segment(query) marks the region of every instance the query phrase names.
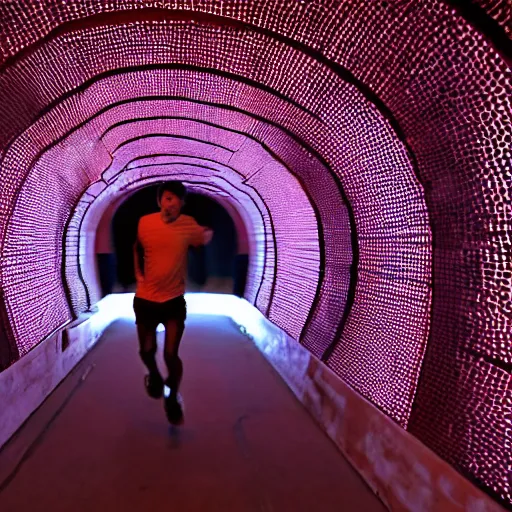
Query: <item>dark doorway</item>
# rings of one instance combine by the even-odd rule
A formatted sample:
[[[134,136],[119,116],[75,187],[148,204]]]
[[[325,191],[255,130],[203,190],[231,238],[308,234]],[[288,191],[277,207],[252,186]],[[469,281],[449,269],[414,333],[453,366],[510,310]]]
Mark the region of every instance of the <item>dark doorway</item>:
[[[235,226],[229,214],[220,204],[206,196],[194,193],[189,193],[184,207],[183,213],[194,217],[199,224],[210,227],[214,230],[214,236],[212,242],[207,246],[189,250],[187,291],[203,291],[233,293],[233,277],[236,267],[235,261],[237,250],[237,236]],[[159,211],[156,199],[158,185],[154,185],[139,190],[120,205],[113,218],[112,225],[113,239],[117,265],[117,281],[120,286],[120,291],[134,291],[135,281],[132,247],[135,241],[138,222],[142,216]]]

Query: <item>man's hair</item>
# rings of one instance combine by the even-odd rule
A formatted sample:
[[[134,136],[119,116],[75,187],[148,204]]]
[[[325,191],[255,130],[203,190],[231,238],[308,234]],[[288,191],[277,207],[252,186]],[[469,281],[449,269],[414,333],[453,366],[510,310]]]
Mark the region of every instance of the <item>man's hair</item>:
[[[180,200],[184,200],[186,196],[187,192],[185,187],[182,182],[178,181],[170,181],[161,183],[157,190],[157,199],[160,204],[160,202],[164,192],[168,191],[172,193],[177,196]]]

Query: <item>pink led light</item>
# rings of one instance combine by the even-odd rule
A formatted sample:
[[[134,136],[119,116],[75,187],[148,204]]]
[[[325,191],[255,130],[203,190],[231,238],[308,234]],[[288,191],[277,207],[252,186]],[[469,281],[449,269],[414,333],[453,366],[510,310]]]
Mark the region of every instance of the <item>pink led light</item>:
[[[326,242],[325,280],[302,342],[320,355],[333,338],[349,292],[350,245],[346,230],[334,231],[338,218],[347,226],[351,209],[357,229],[359,256],[354,303],[328,363],[345,380],[465,473],[510,503],[512,494],[508,476],[506,435],[510,406],[511,323],[510,212],[510,72],[503,60],[474,28],[444,2],[346,2],[339,4],[304,2],[291,12],[283,1],[236,1],[219,3],[209,0],[199,3],[177,1],[172,7],[199,11],[254,24],[320,51],[327,59],[348,69],[390,112],[418,163],[414,166],[403,145],[370,102],[321,63],[261,33],[181,21],[152,22],[79,31],[73,34],[73,45],[61,35],[4,72],[0,80],[0,148],[19,136],[0,167],[0,235],[7,245],[2,247],[1,286],[9,293],[21,290],[13,324],[18,335],[28,336],[20,318],[31,318],[42,332],[58,322],[68,306],[57,283],[59,257],[36,271],[39,282],[29,300],[25,263],[37,266],[30,252],[36,216],[14,211],[11,199],[36,163],[38,151],[55,140],[61,129],[83,121],[92,112],[121,98],[142,96],[143,90],[180,91],[194,99],[204,98],[258,113],[295,133],[324,157],[341,181],[349,203],[342,213],[330,216],[339,196],[323,182],[326,171],[319,166],[316,183],[313,170],[307,187],[319,208],[325,232],[337,235],[336,243]],[[68,3],[20,1],[1,4],[3,59],[20,51],[63,22],[115,9],[114,3],[87,1]],[[121,67],[168,61],[170,54],[175,61],[233,72],[275,89],[309,110],[312,115],[263,91],[196,72],[155,70],[113,78],[59,103],[31,128],[27,128],[34,115],[99,72]],[[71,158],[83,175],[78,179],[62,174],[62,182],[52,181],[51,170],[38,163],[40,176],[48,176],[53,186],[71,185],[61,192],[69,210],[56,208],[38,226],[60,225],[86,185],[111,163],[101,143],[91,154],[84,143]],[[511,16],[501,0],[476,0],[484,9],[509,33]],[[37,307],[23,311],[23,304],[43,306],[41,283],[52,281],[55,309],[39,319]],[[38,197],[36,188],[18,203],[29,210]],[[21,235],[7,229],[10,216],[25,227]],[[45,239],[42,254],[52,254],[59,239]],[[430,340],[418,389],[416,385],[427,335]],[[89,136],[82,135],[83,142],[98,141],[93,122]],[[141,7],[138,1],[127,1],[123,8]],[[417,390],[415,413],[409,418],[413,398]],[[287,153],[288,141],[281,141],[281,153]],[[129,46],[137,40],[140,50]],[[430,290],[435,296],[430,309]],[[134,16],[145,16],[142,8]]]
[[[300,52],[293,50],[302,63],[316,73],[318,85],[324,92],[322,99],[331,117],[319,120],[306,110],[323,110],[312,90],[316,89],[302,80],[294,80],[293,100],[306,103],[302,109],[267,92],[239,82],[235,90],[230,81],[223,77],[185,70],[155,70],[135,72],[133,81],[123,77],[108,77],[91,85],[84,91],[65,99],[61,108],[76,101],[76,122],[84,120],[83,107],[92,115],[87,98],[98,108],[111,102],[149,94],[147,89],[176,96],[191,95],[192,99],[237,106],[241,110],[259,108],[262,115],[285,127],[322,154],[345,189],[348,199],[356,205],[360,189],[378,189],[382,197],[382,202],[363,201],[359,231],[368,223],[371,230],[374,217],[386,219],[396,210],[401,214],[400,220],[387,223],[392,236],[397,229],[407,231],[406,222],[417,226],[416,230],[423,231],[425,242],[419,247],[416,240],[401,239],[398,250],[421,252],[425,266],[417,279],[423,280],[423,296],[411,295],[418,313],[428,308],[429,249],[426,211],[420,191],[403,150],[396,151],[398,141],[375,108],[354,88],[326,69],[321,73],[317,63],[311,59],[304,59]],[[385,366],[382,359],[376,355],[361,364],[355,353],[343,365],[332,365],[343,378],[350,378],[354,386],[398,420],[405,423],[414,391],[421,358],[425,330],[409,329],[404,324],[403,333],[418,350],[412,352],[404,346],[386,344],[381,349],[398,353],[407,351],[411,356],[403,356],[408,362],[404,372],[410,376],[397,382],[395,373]],[[325,340],[331,343],[338,330],[338,322],[332,321],[342,313],[347,290],[347,258],[342,266],[324,268],[328,278],[320,291],[319,311],[325,311],[326,325]],[[84,53],[91,69],[74,66],[71,72],[77,75],[102,71],[108,63],[92,56],[105,44],[94,40],[106,35],[92,31],[83,36],[81,51],[89,44],[91,49]],[[364,344],[374,345],[380,327],[370,324],[377,313],[363,310],[356,322],[362,333],[359,350],[364,352]],[[384,157],[388,167],[384,172],[391,172],[396,167],[402,170],[387,182],[391,189],[387,192],[373,182],[375,175],[382,174],[382,168],[377,164],[368,165]],[[283,70],[267,69],[266,85],[276,87],[283,73],[289,76],[294,68],[292,60],[282,62]],[[264,280],[256,305],[263,310],[271,300],[274,286],[270,280]],[[129,37],[133,40],[132,27],[117,26],[109,33],[108,42],[113,44],[115,38]],[[370,368],[381,367],[382,379],[364,386]],[[322,340],[323,334],[319,314],[313,314],[309,325],[316,328]],[[349,253],[347,228],[338,239],[345,253]],[[404,204],[405,190],[415,190],[415,201]],[[285,315],[273,319],[279,323],[288,322],[287,317],[297,316],[293,308]],[[350,168],[351,162],[362,155],[367,166]],[[321,194],[316,188],[317,176],[308,182],[310,194]],[[375,126],[375,141],[365,136],[369,122]],[[387,300],[378,307],[386,310],[392,304],[392,296],[386,291]],[[384,244],[381,253],[398,251],[396,243],[391,247]],[[230,54],[227,62],[219,61],[226,71],[234,63]],[[98,144],[98,151],[108,157],[105,144]],[[203,37],[194,29],[187,37],[194,39]],[[197,63],[197,54],[180,56]],[[351,119],[346,113],[352,108],[359,116]],[[260,39],[265,49],[271,46],[271,40]],[[199,95],[197,84],[209,84]],[[332,80],[331,90],[325,88],[326,79]],[[304,341],[311,344],[311,338],[306,331]],[[104,174],[108,180],[111,176],[112,167]],[[346,212],[340,218],[347,226]],[[269,249],[267,261],[272,261],[273,255]],[[403,195],[397,194],[399,187],[405,188]],[[234,44],[243,35],[231,38]],[[353,130],[356,122],[360,124],[360,130]],[[140,57],[144,63],[147,56],[142,52]],[[135,54],[130,56],[132,65],[136,58]],[[141,138],[141,147],[149,142]],[[327,206],[317,205],[321,212]],[[426,314],[418,317],[426,322]],[[358,181],[351,181],[352,172]],[[175,30],[185,30],[181,24]],[[211,91],[211,96],[205,97],[206,91]],[[332,250],[329,262],[334,261]],[[356,304],[363,301],[356,296]],[[254,47],[254,53],[263,51]],[[335,93],[337,100],[330,98]],[[330,144],[325,143],[332,136]]]

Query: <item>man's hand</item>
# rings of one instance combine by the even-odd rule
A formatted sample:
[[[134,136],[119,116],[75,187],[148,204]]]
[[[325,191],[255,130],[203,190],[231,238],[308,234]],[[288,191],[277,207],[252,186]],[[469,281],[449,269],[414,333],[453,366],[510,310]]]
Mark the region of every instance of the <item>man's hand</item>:
[[[205,228],[204,231],[204,243],[205,245],[210,243],[213,237],[213,230],[209,229],[210,228]]]

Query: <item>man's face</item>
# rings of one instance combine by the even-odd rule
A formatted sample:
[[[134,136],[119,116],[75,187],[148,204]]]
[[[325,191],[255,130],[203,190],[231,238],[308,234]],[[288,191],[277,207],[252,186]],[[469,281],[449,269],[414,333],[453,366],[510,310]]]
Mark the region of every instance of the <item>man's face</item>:
[[[182,206],[182,201],[173,193],[169,191],[164,191],[161,198],[160,203],[160,207],[162,215],[163,220],[168,223],[176,220],[180,214]]]

